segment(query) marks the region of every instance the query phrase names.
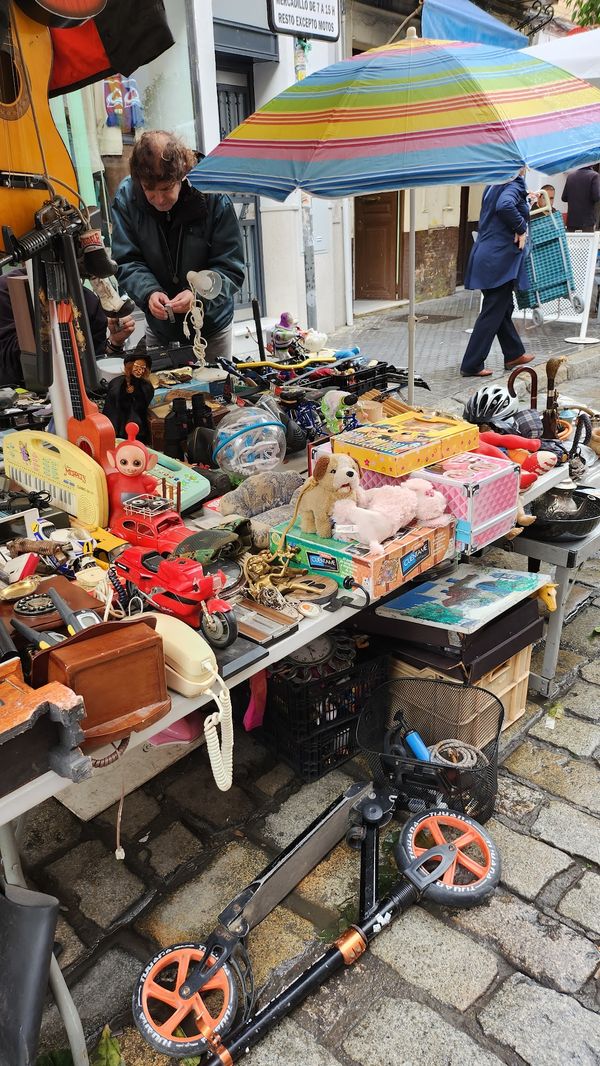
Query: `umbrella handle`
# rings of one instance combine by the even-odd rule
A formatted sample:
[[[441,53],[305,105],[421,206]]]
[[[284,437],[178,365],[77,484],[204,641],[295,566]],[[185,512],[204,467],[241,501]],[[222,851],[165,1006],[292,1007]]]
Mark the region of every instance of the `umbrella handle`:
[[[537,398],[538,380],[536,371],[531,367],[526,366],[515,368],[510,375],[507,383],[507,387],[510,395],[516,397],[516,392],[514,388],[514,383],[519,374],[525,373],[529,374],[531,381],[531,390],[530,388],[531,402],[530,406],[532,410],[537,410]]]

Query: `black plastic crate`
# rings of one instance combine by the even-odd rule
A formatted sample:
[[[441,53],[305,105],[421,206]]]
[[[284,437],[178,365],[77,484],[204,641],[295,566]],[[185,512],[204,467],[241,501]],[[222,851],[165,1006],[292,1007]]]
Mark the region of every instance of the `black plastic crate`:
[[[358,661],[351,667],[318,680],[307,682],[289,680],[275,674],[269,677],[264,727],[268,731],[286,732],[294,742],[302,740],[319,729],[358,715],[372,692],[388,678],[388,656],[381,656],[375,659]]]
[[[288,763],[304,781],[315,780],[352,757],[356,750],[356,723],[366,700],[388,677],[388,657],[383,656],[376,659],[359,662],[350,669],[321,680],[300,684],[278,677],[269,678],[266,714],[263,727],[263,738],[280,759]]]

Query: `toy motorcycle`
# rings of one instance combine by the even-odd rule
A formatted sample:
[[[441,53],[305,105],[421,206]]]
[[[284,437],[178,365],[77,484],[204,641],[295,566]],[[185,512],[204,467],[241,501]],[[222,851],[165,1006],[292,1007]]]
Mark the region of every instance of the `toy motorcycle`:
[[[200,629],[205,638],[213,647],[222,649],[228,647],[237,637],[237,625],[231,604],[218,596],[226,583],[226,576],[220,569],[209,575],[204,573],[202,565],[188,558],[180,557],[171,558],[156,551],[147,551],[139,547],[127,547],[114,564],[114,572],[122,584],[129,600],[136,596],[160,611],[180,618],[194,628]]]

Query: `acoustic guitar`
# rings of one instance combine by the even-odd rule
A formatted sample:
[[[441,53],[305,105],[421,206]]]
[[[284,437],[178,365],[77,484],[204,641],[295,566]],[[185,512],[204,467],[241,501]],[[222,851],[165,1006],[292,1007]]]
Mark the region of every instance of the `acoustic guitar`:
[[[97,405],[87,397],[81,366],[75,320],[72,300],[67,298],[56,301],[55,306],[73,414],[67,422],[67,439],[93,458],[108,473],[112,469],[107,460],[107,451],[115,448],[115,433],[113,425],[107,417],[99,412]]]
[[[32,19],[47,26],[58,27],[68,26],[73,22],[81,22],[97,16],[105,7],[108,0],[16,0],[20,8]]]
[[[63,196],[76,206],[78,202],[76,174],[66,147],[54,123],[48,100],[48,87],[52,63],[52,51],[49,29],[30,19],[12,2],[0,4],[0,218],[3,223],[10,223],[12,230],[19,236],[33,229],[35,212],[55,194]],[[0,248],[5,249],[0,236]]]

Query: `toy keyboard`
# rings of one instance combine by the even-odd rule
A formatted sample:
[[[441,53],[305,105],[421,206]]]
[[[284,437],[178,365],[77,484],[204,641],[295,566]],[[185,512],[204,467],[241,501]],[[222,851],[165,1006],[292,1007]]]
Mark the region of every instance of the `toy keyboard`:
[[[106,480],[103,470],[94,460],[75,445],[52,434],[34,430],[23,430],[7,435],[3,441],[5,475],[27,490],[48,492],[53,504],[88,525],[105,527],[108,520],[108,500]]]

